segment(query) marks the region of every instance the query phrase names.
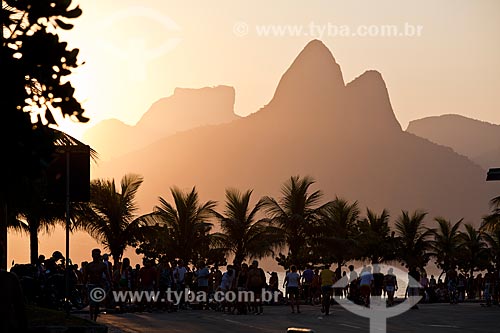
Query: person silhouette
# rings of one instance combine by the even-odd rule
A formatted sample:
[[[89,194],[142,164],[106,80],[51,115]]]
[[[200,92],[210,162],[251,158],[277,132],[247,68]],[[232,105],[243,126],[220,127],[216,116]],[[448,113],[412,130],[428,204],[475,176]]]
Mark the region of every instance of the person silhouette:
[[[19,279],[15,274],[4,270],[0,270],[0,295],[2,295],[0,298],[0,332],[4,332],[8,333],[13,332],[25,332],[27,329],[24,299],[22,290]]]

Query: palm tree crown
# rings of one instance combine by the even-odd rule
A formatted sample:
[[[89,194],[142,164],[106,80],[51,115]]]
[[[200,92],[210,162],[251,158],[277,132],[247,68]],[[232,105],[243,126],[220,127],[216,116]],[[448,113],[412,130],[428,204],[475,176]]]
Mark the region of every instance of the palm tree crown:
[[[336,197],[330,204],[326,206],[322,212],[320,220],[320,226],[317,252],[323,259],[324,263],[333,262],[337,262],[339,270],[348,261],[355,258],[357,246],[355,239],[358,232],[357,222],[360,212],[357,201],[350,203],[346,200]]]
[[[288,249],[288,256],[280,255],[281,263],[287,266],[291,263],[297,265],[300,270],[307,263],[307,259],[310,236],[318,221],[321,213],[328,204],[319,205],[322,198],[322,192],[318,190],[309,195],[309,188],[315,182],[312,178],[307,176],[303,178],[296,176],[292,176],[289,180],[284,183],[282,187],[282,196],[279,200],[269,197],[264,197],[264,206],[267,213],[270,214],[271,220],[274,225],[281,229]],[[287,263],[283,262],[285,259]]]
[[[465,224],[465,231],[460,233],[460,240],[461,244],[460,255],[461,266],[465,271],[469,271],[472,277],[475,269],[482,269],[486,268],[488,257],[488,250],[483,231],[477,230],[472,224]]]
[[[483,218],[483,222],[481,226],[481,229],[490,231],[494,231],[496,229],[500,229],[500,196],[494,198],[490,200],[490,205],[492,212],[488,215]]]
[[[213,216],[213,210],[216,205],[216,201],[208,201],[204,203],[200,203],[197,191],[194,186],[190,192],[184,192],[176,187],[172,187],[171,192],[173,199],[173,205],[160,196],[159,200],[161,205],[155,207],[154,211],[146,217],[157,223],[161,227],[159,236],[162,243],[162,247],[161,252],[166,255],[182,259],[185,263],[194,262],[206,255],[210,248],[211,238],[209,234],[213,224],[207,221]]]
[[[458,252],[461,245],[459,230],[462,222],[462,219],[453,224],[450,221],[440,217],[434,218],[438,225],[437,229],[430,229],[433,235],[432,248],[433,253],[431,253],[436,259],[436,264],[445,272],[456,265]]]
[[[75,208],[77,217],[76,228],[85,230],[94,238],[105,246],[110,251],[114,261],[119,262],[126,247],[133,244],[137,239],[141,231],[141,227],[145,225],[145,221],[142,216],[137,217],[135,214],[138,208],[136,202],[135,197],[139,188],[143,181],[141,176],[134,174],[127,174],[121,179],[120,186],[120,191],[117,191],[114,179],[110,180],[98,179],[91,182],[90,190],[91,194],[90,203],[87,205],[80,205]]]
[[[257,220],[257,215],[264,205],[264,200],[260,199],[253,208],[250,208],[250,201],[253,190],[249,190],[242,193],[236,189],[226,189],[226,200],[224,214],[217,213],[214,209],[213,213],[220,223],[222,232],[216,234],[224,247],[235,256],[234,259],[235,264],[241,264],[246,258],[251,257],[261,258],[265,256],[274,254],[273,249],[282,243],[283,238],[280,229],[271,225],[269,220],[264,218]]]
[[[411,214],[407,211],[402,211],[401,215],[396,219],[395,226],[396,234],[398,238],[398,259],[407,266],[410,271],[419,268],[423,268],[429,260],[429,255],[428,251],[431,247],[431,243],[429,239],[431,235],[431,231],[424,226],[424,220],[427,214],[426,212],[416,210]]]
[[[367,216],[363,219],[358,221],[359,232],[358,237],[358,242],[360,250],[360,257],[370,259],[372,264],[377,264],[387,260],[392,260],[395,256],[395,240],[391,232],[389,225],[389,220],[390,216],[388,211],[384,209],[379,216],[378,214],[367,208]]]

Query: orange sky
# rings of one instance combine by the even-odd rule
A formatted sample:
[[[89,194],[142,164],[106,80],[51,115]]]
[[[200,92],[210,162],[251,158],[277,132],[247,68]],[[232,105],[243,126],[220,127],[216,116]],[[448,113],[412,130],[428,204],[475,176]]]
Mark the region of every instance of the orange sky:
[[[493,0],[456,0],[403,2],[396,0],[362,1],[309,1],[300,3],[287,1],[177,1],[153,0],[145,2],[128,0],[118,1],[79,0],[84,15],[75,21],[75,28],[64,37],[74,46],[81,49],[81,59],[86,62],[72,79],[93,123],[109,118],[116,118],[133,125],[156,99],[170,95],[175,87],[200,87],[224,84],[236,87],[236,114],[245,115],[256,111],[270,100],[280,77],[309,39],[320,38],[333,53],[342,68],[347,83],[367,69],[376,69],[382,73],[389,89],[394,110],[404,129],[410,120],[431,115],[455,113],[500,124],[499,100],[497,96],[500,85],[500,2]],[[355,29],[360,25],[395,25],[402,27],[405,23],[423,26],[421,37],[368,37],[329,35],[308,30],[311,25],[322,27],[333,25]],[[285,35],[270,37],[257,36],[256,25],[305,26],[300,36]],[[64,128],[80,138],[87,126],[69,125]],[[241,37],[239,24],[245,24],[249,32]]]
[[[413,2],[394,0],[364,1],[321,1],[293,2],[284,0],[266,1],[175,1],[157,0],[143,1],[79,0],[84,16],[74,21],[75,29],[63,34],[70,45],[81,49],[81,60],[86,62],[71,79],[91,121],[89,125],[63,123],[63,129],[80,138],[87,127],[107,118],[117,118],[129,124],[135,124],[154,101],[171,94],[176,86],[195,88],[224,84],[236,87],[236,114],[247,115],[256,111],[270,100],[281,76],[309,40],[319,37],[333,53],[343,72],[346,83],[368,69],[375,69],[381,72],[387,85],[393,108],[404,129],[410,120],[432,115],[455,113],[500,124],[500,98],[500,2],[496,0],[444,0],[440,1],[426,0]],[[362,25],[396,25],[401,28],[406,23],[423,26],[421,37],[398,37],[320,36],[307,29],[311,26],[345,25],[353,29]],[[259,36],[256,29],[261,25],[304,26],[301,36]],[[23,262],[29,259],[27,237],[11,237],[9,261]],[[75,263],[88,258],[93,242],[87,237],[80,237],[75,244]],[[61,233],[44,238],[39,250],[47,255],[64,244]],[[248,28],[247,32],[239,30],[242,26]]]

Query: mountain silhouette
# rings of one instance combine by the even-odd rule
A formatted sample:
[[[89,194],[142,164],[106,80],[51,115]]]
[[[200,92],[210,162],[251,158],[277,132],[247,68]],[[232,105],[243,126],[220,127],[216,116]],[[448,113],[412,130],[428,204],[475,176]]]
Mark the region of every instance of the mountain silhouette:
[[[448,146],[458,153],[466,156],[473,161],[486,169],[500,166],[500,125],[493,124],[486,122],[465,117],[460,115],[451,114],[439,116],[428,117],[410,122],[407,131],[441,145]]]
[[[158,195],[169,199],[169,189],[173,184],[186,189],[196,185],[202,198],[223,201],[225,187],[254,188],[255,199],[263,195],[279,196],[281,183],[293,175],[310,175],[318,181],[315,187],[323,190],[328,201],[337,195],[377,210],[388,208],[394,219],[402,210],[424,209],[430,212],[429,220],[436,215],[454,219],[462,218],[478,226],[480,217],[488,211],[488,201],[494,196],[495,188],[485,181],[485,173],[482,168],[447,147],[441,146],[402,130],[394,114],[387,89],[381,74],[370,69],[346,85],[339,66],[330,52],[322,42],[316,40],[308,43],[280,80],[272,100],[258,111],[246,117],[223,124],[199,127],[163,138],[143,148],[102,164],[93,171],[93,177],[119,177],[130,172],[139,173],[146,178],[137,197],[144,212],[150,211],[158,202]]]
[[[130,126],[116,119],[104,120],[88,130],[85,134],[85,141],[97,150],[102,160],[106,160],[143,147],[159,139],[172,134],[199,126],[223,123],[239,118],[233,111],[235,96],[234,88],[226,86],[218,86],[196,89],[176,88],[172,96],[160,99],[152,105],[135,126]]]

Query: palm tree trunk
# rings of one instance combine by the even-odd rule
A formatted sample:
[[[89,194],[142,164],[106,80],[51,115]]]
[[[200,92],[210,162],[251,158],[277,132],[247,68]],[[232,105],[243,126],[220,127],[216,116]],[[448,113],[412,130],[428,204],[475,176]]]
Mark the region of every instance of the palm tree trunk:
[[[7,270],[7,203],[2,200],[0,203],[0,269]]]
[[[112,251],[114,250],[111,251],[111,256],[113,260],[113,267],[117,267],[115,266],[120,262],[123,255],[123,251],[121,252],[116,250]]]
[[[234,264],[237,265],[241,265],[241,264],[243,261],[245,257],[245,255],[239,252],[237,252],[233,261]]]
[[[28,222],[29,226],[30,242],[30,260],[31,264],[36,264],[38,260],[38,229],[39,223],[40,222],[35,219],[29,219]]]

